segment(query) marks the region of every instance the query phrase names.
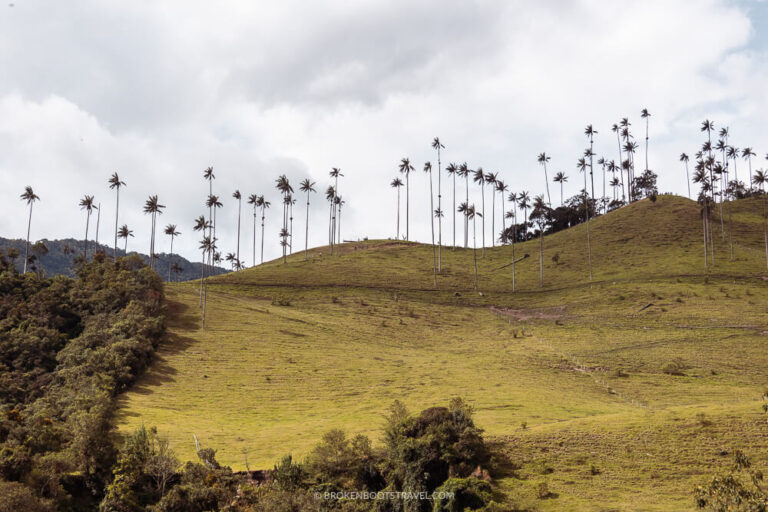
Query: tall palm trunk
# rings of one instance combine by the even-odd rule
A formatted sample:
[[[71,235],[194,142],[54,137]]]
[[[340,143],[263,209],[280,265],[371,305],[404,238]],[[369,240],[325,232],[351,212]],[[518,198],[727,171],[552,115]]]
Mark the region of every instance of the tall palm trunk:
[[[616,131],[617,136],[617,140],[619,151],[619,172],[621,180],[622,194],[622,201],[626,201],[625,189],[624,185],[623,164],[623,156],[621,143],[619,130]]]
[[[257,212],[256,207],[254,204],[253,217],[253,233],[252,252],[252,256],[253,266],[256,266],[256,232],[257,216]]]
[[[264,248],[265,226],[265,208],[264,206],[262,207],[261,226],[262,235],[261,237],[260,260],[263,265],[264,259]]]
[[[293,201],[291,198],[291,201],[289,205],[290,215],[290,220],[289,241],[289,246],[290,254],[292,254],[292,249],[293,243],[292,245],[293,225]]]
[[[453,249],[457,248],[456,247],[456,205],[455,207],[456,201],[456,176],[454,171],[453,176],[453,202],[452,206],[453,216]]]
[[[400,226],[400,187],[397,187],[397,223],[396,240],[400,240],[400,230],[399,232]]]
[[[469,221],[468,216],[465,216],[465,223],[464,244],[464,248],[468,248],[468,237]],[[469,205],[468,196],[468,185],[469,173],[465,177],[466,204]]]
[[[708,244],[708,238],[707,215],[708,217],[706,202],[701,211],[702,218],[703,224],[703,230],[704,252],[704,256],[705,270],[708,265],[708,251],[709,253]]]
[[[173,249],[174,235],[171,235],[171,241],[169,259],[168,282],[172,281],[171,280],[171,271],[173,255]]]
[[[648,159],[649,136],[649,117],[646,117],[646,123],[645,150],[645,170],[649,170]]]
[[[309,196],[310,190],[307,190],[306,216],[305,227],[305,260],[309,259],[308,258],[308,237],[309,217],[309,213],[310,201]]]
[[[492,247],[495,247],[495,197],[496,193],[495,188],[492,187],[491,192],[492,190]]]
[[[338,208],[338,216],[337,214],[338,220],[337,222],[338,226],[338,233],[337,242],[339,243],[343,243],[343,241],[341,231],[341,223],[342,205],[343,204],[339,203]]]
[[[477,290],[478,288],[478,269],[477,265],[476,246],[476,221],[474,216],[473,219],[473,249],[474,271],[474,289]]]
[[[540,287],[543,287],[543,229],[544,228],[540,227],[540,237],[539,235],[540,243],[540,255],[539,259],[540,267]]]
[[[484,205],[485,207],[484,194],[484,182],[485,181],[481,182],[482,212],[482,219],[481,223],[482,231],[482,256],[484,259],[485,251],[485,226],[484,222],[485,218],[485,210]]]
[[[547,194],[548,204],[551,208],[551,200],[549,186],[548,175],[547,170],[546,159],[543,163],[544,170],[545,176],[545,181]]]
[[[516,213],[517,202],[513,200],[513,229],[512,252],[512,291],[515,292],[516,284],[516,275],[515,252],[515,245],[517,236],[516,231],[517,220]]]
[[[99,233],[100,227],[100,221],[101,203],[98,203],[97,208],[97,220],[95,236],[95,242],[98,251],[98,248]]]
[[[206,251],[204,250],[202,251],[201,270],[200,288],[199,297],[199,305],[202,309],[203,305],[203,295],[204,285],[206,266]]]
[[[505,222],[505,215],[506,215],[504,203],[504,192],[505,191],[501,190],[500,193],[502,205],[502,213],[501,217],[502,221],[502,233],[506,233]],[[503,242],[502,240],[502,244],[503,246]]]
[[[689,199],[692,199],[690,184],[690,180],[689,169],[687,160],[683,163],[685,163],[686,173],[686,177],[688,192]]]
[[[584,201],[586,220],[587,245],[588,249],[588,259],[589,279],[591,283],[593,277],[592,272],[591,244],[590,229],[590,216],[588,199],[588,195],[586,189],[587,184],[586,179],[586,174],[584,174],[584,183],[585,187],[584,192]]]
[[[438,218],[438,272],[441,272],[441,260],[442,238],[442,220],[441,197],[441,161],[440,148],[439,144],[437,149],[438,157],[438,210],[440,214]],[[434,209],[431,213],[432,219],[435,213]]]
[[[116,210],[115,223],[114,246],[114,258],[117,259],[117,252],[118,230],[119,208],[119,185],[116,189]]]
[[[90,210],[87,213],[87,217],[85,234],[84,245],[84,253],[83,251],[85,263],[86,261],[87,263],[87,249],[88,239],[89,225],[89,221],[91,213]]]
[[[565,205],[564,204],[563,186],[563,181],[560,181],[561,195],[561,206]]]
[[[406,172],[406,240],[409,240],[409,174],[410,173]]]
[[[240,262],[240,246],[241,224],[241,199],[238,199],[238,212],[237,235],[237,254],[238,266]]]
[[[433,282],[435,287],[437,287],[436,272],[437,274],[437,259],[435,243],[434,218],[433,211],[434,213],[433,192],[432,173],[430,168],[429,174],[430,190],[430,216],[429,214],[431,229],[432,244],[433,262]]]
[[[26,274],[29,256],[29,242],[31,230],[31,219],[32,213],[33,201],[30,201],[29,206],[30,206],[28,218],[28,227],[25,246],[25,253],[23,269],[23,274]]]

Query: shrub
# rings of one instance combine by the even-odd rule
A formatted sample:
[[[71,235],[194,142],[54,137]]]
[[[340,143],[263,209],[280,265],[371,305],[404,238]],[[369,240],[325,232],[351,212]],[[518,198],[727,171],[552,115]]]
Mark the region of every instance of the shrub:
[[[274,484],[278,489],[290,491],[299,488],[304,484],[305,472],[301,464],[293,462],[292,454],[283,457],[279,463],[274,466],[272,477]]]
[[[483,507],[491,501],[491,487],[489,483],[483,480],[473,477],[467,478],[450,478],[443,483],[435,492],[435,498],[433,501],[433,512],[461,512],[467,509],[474,510]]]
[[[400,402],[395,402],[390,411],[385,429],[385,452],[382,466],[384,475],[389,485],[404,491],[421,492],[432,492],[450,477],[468,477],[477,466],[487,463],[488,455],[482,436],[482,431],[473,424],[471,407],[462,400],[458,398],[451,401],[448,407],[434,407],[424,410],[417,416],[411,416]]]

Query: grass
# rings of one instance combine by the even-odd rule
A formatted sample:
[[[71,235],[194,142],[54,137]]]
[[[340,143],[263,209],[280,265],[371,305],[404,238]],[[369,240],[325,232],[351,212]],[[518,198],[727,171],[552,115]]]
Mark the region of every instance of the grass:
[[[236,468],[269,467],[286,452],[302,457],[331,427],[378,437],[384,411],[397,398],[416,411],[461,395],[475,406],[478,423],[509,462],[501,465],[497,482],[511,503],[543,510],[690,510],[692,488],[731,463],[727,453],[742,447],[762,468],[767,466],[768,431],[760,407],[768,354],[767,295],[760,206],[744,200],[730,205],[734,232],[734,261],[716,223],[716,266],[704,269],[698,205],[681,198],[664,196],[654,203],[646,200],[598,218],[591,223],[594,280],[587,282],[585,225],[544,238],[545,287],[538,283],[538,240],[515,245],[516,254],[532,255],[516,267],[516,290],[513,294],[511,268],[494,270],[511,260],[511,246],[487,249],[479,267],[480,294],[473,291],[472,250],[445,248],[437,291],[432,287],[432,248],[407,242],[379,241],[343,244],[331,255],[327,247],[289,256],[287,265],[277,261],[210,280],[208,329],[201,331],[196,283],[168,285],[169,334],[149,372],[122,399],[119,415],[122,432],[143,423],[157,426],[184,460],[194,458],[193,433],[207,446],[217,448],[219,460]],[[542,500],[536,495],[543,481],[553,494]],[[681,371],[664,371],[671,362]]]

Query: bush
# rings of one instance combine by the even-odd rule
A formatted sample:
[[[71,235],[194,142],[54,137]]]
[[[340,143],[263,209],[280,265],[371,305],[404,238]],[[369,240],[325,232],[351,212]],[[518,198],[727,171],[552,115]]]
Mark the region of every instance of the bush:
[[[435,512],[461,512],[466,509],[470,509],[474,510],[483,507],[491,501],[491,487],[489,483],[474,477],[467,478],[451,478],[445,481],[440,487],[436,489],[433,510]]]
[[[402,404],[397,402],[391,407],[385,430],[385,446],[383,472],[389,486],[400,490],[414,492],[432,492],[450,477],[468,477],[477,466],[485,464],[488,460],[488,455],[482,436],[482,430],[474,426],[471,407],[459,398],[451,401],[448,407],[435,407],[424,410],[417,416],[411,416]]]
[[[30,488],[16,482],[4,482],[0,480],[0,512],[46,512],[54,510],[50,504],[39,499]]]

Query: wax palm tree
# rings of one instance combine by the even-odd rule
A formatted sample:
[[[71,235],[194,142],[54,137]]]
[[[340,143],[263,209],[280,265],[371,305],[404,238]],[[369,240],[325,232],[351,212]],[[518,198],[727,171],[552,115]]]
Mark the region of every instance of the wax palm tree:
[[[641,112],[641,118],[646,120],[646,133],[645,140],[646,144],[645,145],[645,170],[649,170],[648,161],[648,157],[649,135],[649,119],[651,115],[647,109],[643,108]]]
[[[400,189],[403,185],[403,181],[398,178],[394,178],[390,184],[391,187],[396,188],[397,192],[397,224],[396,239],[399,240],[400,238]]]
[[[688,190],[688,194],[690,200],[692,198],[691,194],[690,185],[690,177],[688,164],[689,160],[689,156],[685,153],[684,152],[680,154],[679,161],[683,162],[685,166],[686,174],[686,179]]]
[[[337,221],[336,216],[338,202],[336,201],[339,194],[338,185],[338,178],[344,176],[341,172],[341,168],[334,168],[329,172],[329,176],[334,179],[334,187],[333,185],[334,196],[331,201],[331,249],[331,253],[333,253],[335,243],[336,225]]]
[[[288,208],[289,206],[289,218],[290,222],[289,229],[289,246],[290,254],[292,254],[292,250],[293,244],[292,245],[293,225],[293,207],[296,203],[296,199],[295,199],[292,194],[288,196],[289,203]],[[339,233],[340,231],[340,210],[339,212]]]
[[[25,253],[23,270],[23,274],[26,274],[29,255],[29,243],[31,228],[31,220],[33,204],[40,199],[34,192],[31,186],[26,186],[24,193],[20,194],[20,199],[24,201],[29,205],[28,222],[28,227],[25,245]]]
[[[158,195],[150,195],[145,202],[144,213],[151,215],[151,230],[150,253],[150,268],[153,268],[155,256],[155,243],[156,221],[157,215],[162,214],[162,210],[166,206],[159,204]]]
[[[435,137],[432,142],[431,147],[437,151],[438,173],[438,207],[434,212],[441,212],[441,214],[436,216],[438,220],[438,272],[441,272],[441,260],[442,238],[442,225],[441,180],[442,171],[441,170],[441,149],[446,148],[441,143],[439,138]]]
[[[289,197],[293,190],[287,177],[283,174],[276,179],[276,187],[281,194],[283,207],[282,217],[281,238],[287,243],[281,243],[282,251],[283,251],[284,263],[288,245],[287,242],[287,238],[289,233],[288,228],[288,221],[289,223],[288,215],[290,203]]]
[[[336,194],[334,186],[330,184],[326,190],[325,198],[329,203],[329,245],[332,247],[333,240],[332,240],[335,235],[334,215]]]
[[[264,243],[265,221],[265,211],[271,206],[270,202],[265,200],[265,196],[261,195],[256,202],[256,206],[261,209],[261,227],[262,235],[261,239],[260,258],[262,264],[264,260]]]
[[[757,154],[749,147],[747,147],[742,150],[742,158],[746,159],[748,162],[749,174],[750,178],[749,179],[750,183],[753,183],[753,176],[751,162],[751,158]],[[768,158],[768,155],[765,157]]]
[[[587,237],[588,255],[589,277],[590,283],[592,280],[591,248],[590,225],[590,206],[588,202],[587,184],[586,177],[586,162],[584,158],[580,158],[577,163],[577,167],[584,175],[584,204],[586,220],[586,229]]]
[[[477,290],[478,288],[478,271],[476,251],[476,222],[475,220],[477,216],[483,217],[482,213],[476,211],[475,205],[474,204],[466,208],[465,213],[467,219],[472,221],[473,231],[473,249],[474,271],[474,289]]]
[[[621,127],[617,124],[612,124],[612,131],[616,133],[619,152],[619,169],[621,172],[621,164],[623,161],[623,157],[621,141],[620,134],[621,136]],[[624,188],[624,182],[623,173],[621,173],[622,191],[622,201],[625,201]],[[613,166],[616,166],[615,162]]]
[[[169,256],[169,264],[168,281],[171,281],[171,263],[173,259],[173,245],[175,237],[180,235],[181,233],[177,230],[177,226],[174,224],[169,224],[165,227],[164,232],[165,234],[171,237],[170,251]]]
[[[252,205],[253,209],[253,245],[252,250],[253,266],[257,265],[256,264],[256,259],[255,255],[256,249],[256,235],[257,213],[257,203],[259,196],[256,194],[250,194],[246,203]]]
[[[399,167],[399,172],[405,175],[406,179],[406,240],[409,240],[409,175],[415,169],[410,163],[409,158],[402,158]]]
[[[604,157],[600,157],[597,161],[598,165],[600,165],[602,169],[603,183],[602,199],[603,209],[604,214],[605,212],[605,206],[607,202],[606,199],[606,170],[607,162]]]
[[[129,237],[134,237],[133,231],[128,228],[127,224],[123,224],[118,230],[118,238],[121,238],[125,240],[124,245],[124,252],[127,256],[127,243]]]
[[[613,189],[613,200],[616,201],[617,199],[617,188],[620,187],[620,181],[618,177],[614,176],[610,182],[609,184]]]
[[[125,182],[121,181],[119,177],[117,172],[114,172],[108,181],[110,189],[116,189],[116,209],[115,226],[114,249],[113,257],[117,259],[118,220],[119,212],[119,205],[120,187],[126,186]]]
[[[701,186],[700,200],[702,203],[702,215],[704,239],[704,258],[705,268],[708,264],[708,249],[711,239],[709,225],[709,199],[708,194],[711,188],[711,182],[708,177],[706,167],[703,161],[699,161],[696,166],[693,178],[693,182]]]
[[[508,196],[508,201],[512,204],[513,208],[511,216],[509,213],[505,214],[506,218],[514,219],[513,222],[513,245],[516,241],[517,235],[516,236],[517,216],[517,212],[516,212],[519,196],[516,192],[510,192]],[[512,250],[514,256],[514,246]]]
[[[239,190],[235,190],[232,196],[234,198],[238,201],[238,210],[237,233],[236,256],[238,264],[240,261],[240,245],[241,223],[241,202],[242,198],[241,194]]]
[[[207,252],[206,247],[202,247],[207,237],[210,242],[210,237],[205,235],[206,230],[210,230],[210,222],[202,214],[196,220],[192,230],[202,232],[204,236],[200,249],[202,250],[201,273],[199,296],[199,304],[202,309],[203,303],[204,284],[206,269],[206,256]]]
[[[528,209],[531,205],[529,192],[525,191],[518,194],[518,206],[524,210],[524,219],[525,235],[525,239],[529,238],[528,237]]]
[[[612,173],[614,180],[619,180],[619,186],[621,186],[622,194],[622,201],[625,196],[624,193],[624,185],[623,174],[622,170],[613,159],[607,164],[607,170]],[[614,200],[618,200],[618,192],[616,192],[617,186],[614,189],[615,194],[614,196]],[[618,172],[620,176],[618,178],[615,173]]]
[[[593,162],[592,160],[594,155],[593,148],[593,141],[594,135],[598,133],[590,123],[585,129],[584,134],[589,138],[589,142],[590,146],[587,153],[585,150],[585,157],[589,158],[590,175],[591,185],[591,196],[594,201],[595,197],[594,189],[593,166]]]
[[[341,243],[343,243],[343,240],[341,232],[341,219],[342,207],[347,203],[343,199],[341,195],[337,194],[334,202],[336,206],[338,212],[338,216],[337,233],[338,233],[337,240]]]
[[[306,202],[306,213],[305,236],[305,261],[308,257],[308,235],[309,219],[310,197],[310,193],[315,193],[316,189],[313,187],[317,184],[309,179],[305,178],[300,184],[300,191],[307,193]]]
[[[204,263],[207,255],[209,260],[215,261],[217,258],[213,255],[216,251],[215,241],[209,236],[204,236],[200,243],[199,249],[202,250]],[[201,282],[203,288],[202,299],[202,328],[205,329],[206,321],[207,299],[207,281],[204,276]]]
[[[173,262],[170,267],[171,272],[175,275],[174,281],[178,281],[179,274],[183,272],[185,270],[177,263],[179,262]]]
[[[564,199],[563,190],[564,183],[568,181],[568,177],[562,172],[557,172],[553,179],[554,182],[560,184],[561,192],[561,207],[564,203]]]
[[[468,206],[469,203],[468,198],[468,185],[469,175],[472,171],[469,169],[468,164],[465,162],[458,167],[457,174],[465,179],[465,189],[466,193],[465,202]],[[464,223],[464,247],[468,249],[469,219],[465,214]]]
[[[504,237],[506,232],[505,219],[505,207],[504,205],[505,195],[508,190],[508,186],[500,179],[496,179],[496,191],[500,193],[502,206],[501,210],[502,214],[501,216],[502,222],[502,236],[500,240],[503,245],[505,242]]]
[[[534,198],[533,205],[533,209],[531,213],[531,219],[537,224],[539,229],[540,251],[539,264],[540,262],[540,287],[543,287],[543,234],[546,227],[550,221],[551,215],[551,210],[544,201],[543,195],[539,195]]]
[[[484,257],[485,242],[484,213],[484,196],[485,174],[482,167],[478,167],[473,173],[473,182],[480,185],[481,190],[482,204],[482,210],[481,214],[482,222],[482,257]]]
[[[206,201],[206,204],[212,212],[211,225],[208,232],[212,232],[211,240],[213,245],[216,245],[217,240],[216,231],[217,221],[216,223],[217,214],[217,210],[222,207],[223,207],[223,203],[219,202],[219,197],[215,195],[209,195]],[[209,257],[213,257],[216,251],[208,251]]]
[[[544,151],[538,155],[537,162],[543,166],[545,177],[545,182],[548,202],[551,206],[551,199],[549,189],[547,169],[547,163],[552,159]]]
[[[498,178],[498,173],[487,172],[485,176],[485,182],[491,187],[492,197],[492,246],[495,246],[495,204],[496,190],[495,186]]]
[[[203,175],[204,179],[208,181],[209,185],[209,192],[208,197],[213,196],[212,189],[212,182],[215,178],[213,167],[209,167],[204,170]],[[209,215],[208,219],[212,221],[209,222],[210,225],[208,229],[209,231],[209,235],[212,240],[214,236],[213,234],[214,224],[211,219],[213,219],[213,206],[209,204]]]
[[[741,151],[739,148],[731,145],[727,149],[727,157],[733,162],[734,166],[734,180],[738,185],[739,179],[738,181],[737,161],[740,155]]]
[[[83,253],[84,261],[87,261],[87,246],[88,240],[89,222],[92,211],[98,208],[94,202],[94,196],[90,195],[86,195],[80,200],[79,205],[82,210],[86,210],[87,213],[86,218],[86,226],[84,244],[84,248]]]
[[[238,260],[237,259],[236,255],[230,252],[226,254],[225,259],[226,261],[230,263],[232,271],[233,270],[235,270],[236,264]]]
[[[430,193],[430,206],[429,213],[431,232],[431,241],[433,256],[433,276],[434,286],[437,287],[436,275],[437,271],[437,259],[435,243],[434,222],[434,203],[433,199],[432,176],[432,166],[430,162],[426,162],[424,165],[424,172],[429,175]]]
[[[447,173],[452,176],[453,186],[453,193],[452,206],[451,208],[453,212],[453,246],[454,250],[456,246],[456,176],[458,171],[458,167],[454,163],[450,163],[446,168]]]

